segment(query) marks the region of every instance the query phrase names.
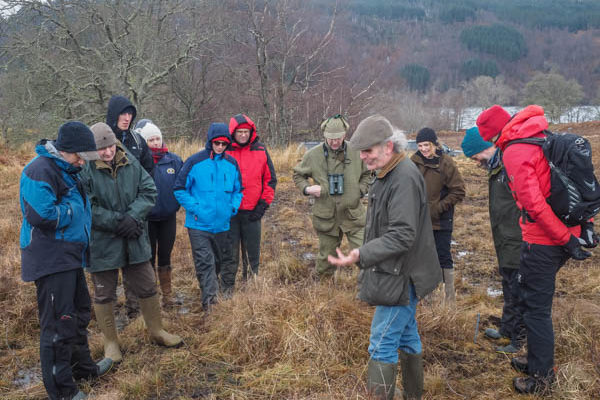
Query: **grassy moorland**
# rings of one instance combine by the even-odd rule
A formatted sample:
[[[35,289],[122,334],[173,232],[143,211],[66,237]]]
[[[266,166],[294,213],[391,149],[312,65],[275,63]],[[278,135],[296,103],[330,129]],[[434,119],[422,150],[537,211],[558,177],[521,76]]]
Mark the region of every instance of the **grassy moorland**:
[[[178,349],[165,349],[151,344],[140,319],[121,325],[120,338],[125,360],[114,370],[96,382],[82,382],[82,389],[98,399],[366,399],[365,379],[370,321],[373,309],[355,300],[356,268],[339,272],[333,285],[321,284],[314,280],[314,256],[317,247],[309,216],[308,202],[294,187],[290,171],[301,155],[296,145],[271,152],[279,177],[276,199],[264,218],[262,263],[259,277],[244,284],[240,282],[232,299],[222,301],[209,316],[201,311],[198,285],[194,274],[188,239],[180,212],[176,246],[173,256],[175,291],[183,304],[162,313],[168,329],[184,337],[186,345]],[[496,324],[501,311],[500,285],[487,215],[487,183],[484,171],[462,156],[456,159],[467,184],[467,198],[457,208],[453,250],[457,274],[457,307],[445,307],[438,292],[419,305],[418,320],[424,346],[426,399],[518,399],[510,384],[516,373],[511,370],[508,357],[494,352],[495,343],[483,337],[483,329]],[[0,310],[0,399],[42,399],[46,396],[40,377],[37,309],[34,284],[20,281],[18,182],[23,165],[33,156],[33,144],[16,148],[0,148]],[[558,275],[554,309],[557,372],[558,382],[551,399],[600,399],[600,249],[586,262],[568,262]],[[589,138],[594,148],[596,160],[600,159],[600,123],[589,123],[574,128]],[[95,359],[102,357],[102,337],[93,319],[89,328],[92,354]],[[185,158],[198,149],[198,143],[169,143],[171,150]],[[441,139],[456,148],[461,138],[458,134],[447,132]],[[481,323],[476,333],[478,315]]]

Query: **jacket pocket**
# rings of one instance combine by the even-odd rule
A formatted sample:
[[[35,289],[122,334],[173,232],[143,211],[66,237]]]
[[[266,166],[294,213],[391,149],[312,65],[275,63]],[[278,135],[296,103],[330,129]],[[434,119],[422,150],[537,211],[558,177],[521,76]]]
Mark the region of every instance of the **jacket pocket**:
[[[335,225],[335,205],[331,204],[330,206],[324,201],[318,198],[312,208],[312,218],[313,226],[316,231],[327,232],[333,229]]]
[[[377,267],[373,267],[365,270],[359,296],[360,299],[372,305],[388,305],[386,306],[400,305],[407,302],[403,302],[403,297],[407,297],[405,294],[408,287],[408,277],[402,274],[389,273]]]

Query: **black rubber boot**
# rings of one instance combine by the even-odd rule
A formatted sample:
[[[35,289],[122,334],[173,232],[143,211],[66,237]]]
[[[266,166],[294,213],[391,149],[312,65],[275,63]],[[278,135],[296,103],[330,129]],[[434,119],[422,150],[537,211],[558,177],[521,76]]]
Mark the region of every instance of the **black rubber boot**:
[[[367,375],[367,387],[370,393],[374,395],[376,399],[383,400],[393,400],[395,391],[397,370],[397,363],[386,363],[373,360],[369,360]]]

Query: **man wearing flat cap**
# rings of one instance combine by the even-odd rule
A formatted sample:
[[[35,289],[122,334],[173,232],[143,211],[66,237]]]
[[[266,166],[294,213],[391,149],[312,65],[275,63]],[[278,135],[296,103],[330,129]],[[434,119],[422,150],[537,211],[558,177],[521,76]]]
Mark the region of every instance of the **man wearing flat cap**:
[[[319,238],[319,252],[316,263],[316,269],[320,279],[326,281],[333,278],[336,267],[327,262],[327,256],[335,254],[335,248],[340,246],[344,233],[351,248],[358,248],[363,242],[365,219],[365,209],[360,200],[368,191],[370,173],[360,158],[358,151],[350,149],[345,138],[349,125],[345,118],[339,114],[322,121],[321,130],[325,137],[325,141],[307,151],[302,160],[294,169],[293,180],[303,195],[311,197],[314,201],[312,208],[312,222]]]
[[[92,361],[88,344],[87,329],[91,316],[91,302],[83,270],[89,266],[89,234],[91,227],[91,202],[84,192],[79,173],[86,162],[99,158],[92,132],[86,125],[78,121],[70,121],[59,127],[57,139],[53,141],[44,139],[35,146],[37,155],[23,170],[20,182],[20,201],[23,218],[20,237],[22,277],[25,282],[35,281],[40,325],[40,356],[43,382],[50,400],[85,398],[85,394],[79,391],[74,379],[96,377],[107,372],[113,364],[108,357],[97,364]]]
[[[366,222],[364,244],[345,255],[337,248],[337,257],[329,256],[329,262],[337,266],[347,266],[357,264],[364,273],[358,298],[376,307],[372,322],[369,349],[370,355],[367,372],[367,389],[378,398],[390,400],[394,398],[398,359],[400,358],[405,399],[421,399],[424,380],[422,348],[415,317],[417,304],[419,300],[434,290],[441,281],[442,274],[436,252],[424,178],[415,165],[406,155],[406,138],[402,133],[394,129],[388,120],[380,115],[374,115],[363,120],[358,126],[349,143],[350,147],[360,152],[360,157],[369,169],[376,172],[376,179],[370,188]]]

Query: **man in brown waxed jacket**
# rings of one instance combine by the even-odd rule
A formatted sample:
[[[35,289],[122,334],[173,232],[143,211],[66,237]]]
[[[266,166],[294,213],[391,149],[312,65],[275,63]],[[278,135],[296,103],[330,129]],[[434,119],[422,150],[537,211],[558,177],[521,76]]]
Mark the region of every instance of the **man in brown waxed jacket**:
[[[405,399],[420,399],[423,392],[423,369],[422,348],[415,317],[417,301],[433,291],[441,281],[441,272],[435,247],[424,179],[415,165],[406,155],[406,139],[403,134],[393,128],[389,121],[381,115],[374,115],[363,120],[358,126],[349,143],[351,147],[360,151],[360,156],[368,169],[376,171],[376,178],[370,189],[366,223],[364,244],[345,255],[337,248],[338,257],[329,256],[329,263],[338,266],[345,266],[357,263],[364,272],[359,298],[376,307],[372,323],[369,349],[370,357],[368,368],[368,389],[380,399],[394,399],[398,358],[400,354],[404,394]]]

